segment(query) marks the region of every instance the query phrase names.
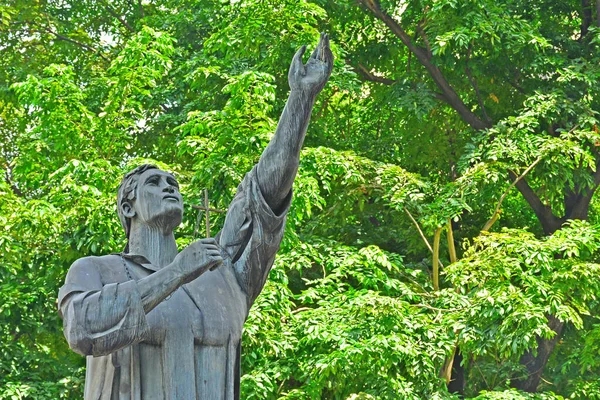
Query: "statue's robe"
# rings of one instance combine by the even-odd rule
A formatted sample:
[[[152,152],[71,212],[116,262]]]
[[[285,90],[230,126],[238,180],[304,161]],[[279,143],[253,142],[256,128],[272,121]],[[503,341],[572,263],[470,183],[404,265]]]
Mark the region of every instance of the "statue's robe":
[[[87,357],[87,367],[84,400],[142,400],[239,399],[239,363],[242,329],[250,308],[263,287],[282,239],[291,193],[287,197],[281,213],[275,214],[262,197],[254,168],[243,180],[228,210],[223,229],[218,236],[224,262],[222,266],[181,287],[148,313],[144,312],[136,281],[158,270],[143,257],[129,254],[82,258],[74,263],[67,274],[65,285],[60,289],[58,303],[64,322],[64,334],[72,349]],[[124,263],[128,265],[129,275]]]

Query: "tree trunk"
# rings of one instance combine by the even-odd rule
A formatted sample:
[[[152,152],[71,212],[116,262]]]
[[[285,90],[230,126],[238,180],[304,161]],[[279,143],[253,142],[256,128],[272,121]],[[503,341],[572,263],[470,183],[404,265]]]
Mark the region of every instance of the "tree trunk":
[[[581,17],[582,21],[580,31],[580,40],[586,36],[589,31],[589,27],[592,25],[593,17],[591,0],[582,0],[582,15]]]
[[[538,337],[537,340],[538,346],[536,355],[531,351],[526,352],[520,359],[520,363],[526,367],[528,374],[524,379],[513,382],[513,387],[526,392],[536,392],[538,386],[547,362],[555,347],[562,333],[564,326],[564,322],[559,321],[556,317],[549,315],[547,317],[549,327],[556,333],[554,337],[550,339],[546,339]]]
[[[461,364],[463,360],[463,357],[458,347],[454,355],[453,365],[452,366],[451,379],[447,387],[449,392],[460,396],[464,396],[465,386],[466,388],[466,382],[465,369]]]
[[[534,355],[533,351],[526,352],[520,359],[520,363],[526,367],[528,373],[527,377],[513,382],[511,386],[520,390],[527,392],[535,392],[537,389],[547,362],[561,336],[565,324],[552,315],[547,315],[548,325],[555,333],[554,337],[550,339],[546,339],[539,337],[536,338],[537,344],[537,354]],[[594,193],[598,189],[599,169],[595,174],[595,179],[596,185],[588,190],[587,193],[583,193],[579,190],[573,191],[565,189],[565,197],[564,201],[565,209],[565,216],[560,219],[552,215],[542,215],[536,212],[546,234],[550,235],[559,230],[562,224],[568,219],[572,219],[587,220],[589,215],[589,206]],[[531,194],[527,192],[527,188],[522,188],[522,192],[526,198]]]

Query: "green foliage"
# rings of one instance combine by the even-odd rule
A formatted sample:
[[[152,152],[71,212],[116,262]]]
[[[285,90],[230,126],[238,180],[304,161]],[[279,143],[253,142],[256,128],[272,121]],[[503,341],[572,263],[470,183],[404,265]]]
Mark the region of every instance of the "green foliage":
[[[493,392],[483,391],[482,394],[474,398],[474,400],[501,400],[557,400],[561,400],[565,398],[561,396],[558,396],[551,392],[549,393],[545,393],[533,394],[520,392],[516,390],[512,389],[512,390]]]
[[[599,179],[600,29],[587,19],[579,1],[381,1],[381,7],[441,72],[435,78],[384,22],[369,11],[367,2],[251,0],[225,2],[167,0],[162,2],[88,1],[36,2],[17,0],[0,4],[0,206],[0,399],[81,399],[85,361],[66,347],[55,306],[57,292],[71,263],[82,256],[119,252],[125,243],[115,209],[116,187],[125,172],[145,161],[175,172],[188,205],[200,204],[208,188],[211,206],[225,210],[244,174],[255,164],[275,129],[288,92],[287,73],[292,54],[303,44],[314,45],[319,30],[330,33],[336,58],[332,79],[317,101],[302,154],[284,241],[267,285],[254,306],[244,330],[242,398],[255,399],[451,399],[439,371],[457,347],[465,370],[465,399],[600,399],[599,240],[597,188]],[[525,372],[518,359],[528,350],[536,351],[538,339],[554,337],[547,324],[550,317],[567,323],[549,362],[538,394],[508,389]],[[426,240],[452,220],[459,261],[451,264],[445,239],[441,247],[441,291],[432,290],[431,255],[408,213],[414,217]],[[491,128],[475,131],[453,102],[440,95],[440,79],[445,80],[468,110]],[[181,247],[192,241],[203,216],[188,206],[176,239]],[[211,214],[212,234],[219,230],[225,215]],[[486,233],[480,231],[490,218],[499,218]]]
[[[536,239],[531,233],[507,229],[499,233],[491,233],[478,237],[465,253],[465,257],[446,269],[447,278],[468,298],[469,308],[455,323],[461,350],[475,358],[482,357],[508,363],[517,363],[520,356],[535,344],[536,336],[551,338],[555,334],[546,323],[549,315],[570,323],[577,329],[583,329],[584,319],[593,313],[589,306],[596,306],[600,291],[597,279],[600,265],[588,262],[596,253],[599,247],[598,228],[581,221],[573,221],[554,235],[542,240]],[[457,316],[449,315],[452,320]]]
[[[450,337],[445,336],[445,327],[432,323],[437,314],[429,312],[425,305],[419,303],[425,294],[423,286],[429,286],[426,274],[403,267],[401,258],[384,252],[375,246],[365,247],[359,250],[329,241],[319,241],[312,243],[299,243],[279,257],[272,275],[275,279],[265,289],[251,313],[248,325],[260,327],[246,329],[244,366],[252,367],[252,372],[243,377],[243,387],[250,398],[326,398],[345,399],[360,392],[379,398],[422,398],[435,394],[442,384],[437,375],[437,368],[452,345]],[[285,271],[301,273],[305,277],[303,287],[295,294],[287,293],[293,303],[283,302],[280,296],[288,290]],[[261,327],[276,325],[281,334],[265,337]],[[307,265],[314,266],[307,271]]]

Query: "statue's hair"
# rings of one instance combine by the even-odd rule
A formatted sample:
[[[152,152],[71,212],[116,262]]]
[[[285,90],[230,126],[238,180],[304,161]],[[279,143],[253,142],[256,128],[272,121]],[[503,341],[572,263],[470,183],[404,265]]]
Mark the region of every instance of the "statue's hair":
[[[126,174],[119,185],[117,199],[117,210],[120,220],[125,232],[127,239],[129,239],[130,223],[130,219],[123,214],[122,205],[125,201],[131,201],[135,200],[138,181],[141,174],[150,169],[160,169],[156,166],[151,164],[142,164]]]

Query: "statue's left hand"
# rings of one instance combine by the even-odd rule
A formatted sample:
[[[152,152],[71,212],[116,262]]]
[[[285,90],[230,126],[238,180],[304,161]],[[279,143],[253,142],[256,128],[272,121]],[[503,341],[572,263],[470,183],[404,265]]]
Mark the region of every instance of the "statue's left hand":
[[[302,58],[307,46],[302,46],[293,57],[288,76],[289,85],[292,90],[300,90],[310,95],[316,96],[323,88],[330,77],[333,65],[333,56],[330,48],[328,34],[321,33],[319,42],[305,66],[303,63]]]

